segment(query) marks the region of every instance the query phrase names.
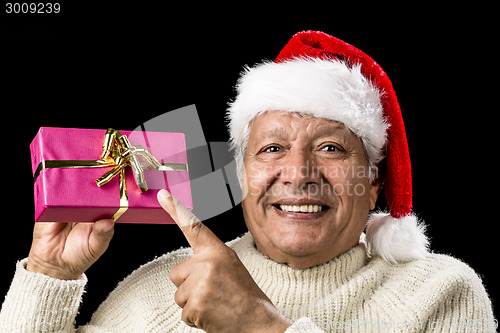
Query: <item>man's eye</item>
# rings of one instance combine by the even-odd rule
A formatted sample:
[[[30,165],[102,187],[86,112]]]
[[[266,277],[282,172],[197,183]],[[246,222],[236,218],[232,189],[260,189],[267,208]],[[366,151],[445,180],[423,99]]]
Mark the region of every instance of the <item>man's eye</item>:
[[[262,151],[265,152],[272,153],[281,151],[281,148],[277,146],[270,146],[266,148]]]
[[[327,145],[320,149],[323,151],[332,152],[338,151],[340,149],[334,145]]]

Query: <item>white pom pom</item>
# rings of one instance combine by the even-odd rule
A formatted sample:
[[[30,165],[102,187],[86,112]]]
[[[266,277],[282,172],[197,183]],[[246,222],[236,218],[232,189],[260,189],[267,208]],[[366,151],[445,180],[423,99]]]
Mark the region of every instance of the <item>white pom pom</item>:
[[[388,262],[396,264],[424,258],[428,252],[429,242],[425,234],[425,225],[417,220],[417,217],[413,214],[399,218],[395,218],[386,213],[375,213],[370,216],[366,232],[366,240],[368,252],[372,256],[378,255]]]

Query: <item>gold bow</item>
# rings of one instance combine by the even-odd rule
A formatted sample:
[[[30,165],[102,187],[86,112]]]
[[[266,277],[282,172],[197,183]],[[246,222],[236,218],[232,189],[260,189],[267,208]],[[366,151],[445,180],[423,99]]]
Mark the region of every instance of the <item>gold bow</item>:
[[[120,192],[120,209],[111,217],[115,222],[128,208],[128,198],[125,179],[125,171],[127,166],[131,166],[136,184],[140,189],[142,193],[146,192],[148,189],[143,170],[173,171],[188,171],[188,167],[186,163],[161,163],[147,150],[140,145],[132,146],[126,135],[121,135],[119,130],[109,128],[106,132],[102,148],[103,152],[99,160],[42,160],[38,166],[34,174],[35,181],[39,174],[44,168],[76,168],[105,167],[114,166],[108,171],[95,181],[99,187],[107,183],[117,175],[119,174]]]

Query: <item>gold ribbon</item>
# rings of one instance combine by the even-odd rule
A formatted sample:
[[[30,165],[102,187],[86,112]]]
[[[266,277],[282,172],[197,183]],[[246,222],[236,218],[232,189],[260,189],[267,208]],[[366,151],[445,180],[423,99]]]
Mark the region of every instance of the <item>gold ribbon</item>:
[[[111,218],[115,221],[128,209],[128,198],[125,179],[125,170],[127,166],[131,167],[133,171],[135,181],[142,193],[146,192],[148,189],[143,170],[173,171],[188,171],[188,167],[186,163],[161,163],[147,150],[140,145],[134,146],[131,145],[126,135],[121,135],[120,131],[110,128],[106,131],[102,148],[103,151],[99,160],[42,160],[38,166],[34,174],[34,181],[44,168],[81,168],[104,167],[114,166],[108,171],[95,181],[99,187],[107,183],[112,179],[119,174],[120,192],[120,207]]]

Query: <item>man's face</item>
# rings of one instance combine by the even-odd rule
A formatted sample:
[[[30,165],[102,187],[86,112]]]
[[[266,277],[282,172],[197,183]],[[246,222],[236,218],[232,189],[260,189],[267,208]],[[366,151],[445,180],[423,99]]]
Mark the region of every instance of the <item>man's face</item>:
[[[369,183],[367,162],[361,140],[342,124],[335,121],[277,111],[271,111],[259,115],[251,123],[248,144],[244,162],[245,177],[242,184],[244,196],[242,204],[245,221],[254,238],[259,251],[277,261],[286,263],[295,268],[305,268],[326,262],[356,245],[366,222],[369,210],[374,208],[380,185]]]

